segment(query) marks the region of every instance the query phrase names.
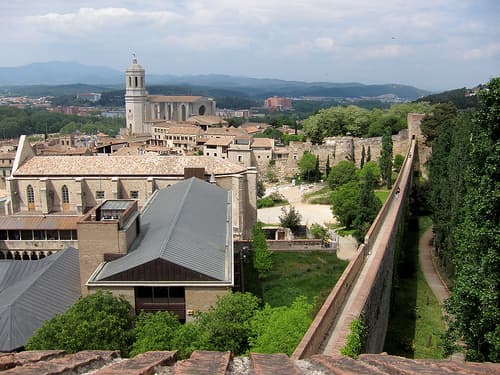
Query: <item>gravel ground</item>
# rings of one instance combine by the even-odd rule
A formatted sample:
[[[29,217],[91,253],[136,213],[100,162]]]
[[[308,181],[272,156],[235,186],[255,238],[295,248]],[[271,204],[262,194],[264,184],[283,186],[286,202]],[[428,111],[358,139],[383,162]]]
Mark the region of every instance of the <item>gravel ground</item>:
[[[282,185],[266,189],[266,195],[271,193],[277,191],[285,197],[291,205],[293,205],[302,216],[302,224],[309,226],[315,223],[323,225],[337,222],[333,216],[329,205],[308,204],[303,202],[303,194],[319,189],[322,186],[308,185],[303,186]],[[356,240],[351,236],[339,238],[339,248],[336,255],[341,259],[348,260],[354,256],[358,246]],[[258,220],[268,224],[279,224],[279,218],[282,214],[282,208],[287,206],[279,206],[275,207],[263,208],[258,210]]]

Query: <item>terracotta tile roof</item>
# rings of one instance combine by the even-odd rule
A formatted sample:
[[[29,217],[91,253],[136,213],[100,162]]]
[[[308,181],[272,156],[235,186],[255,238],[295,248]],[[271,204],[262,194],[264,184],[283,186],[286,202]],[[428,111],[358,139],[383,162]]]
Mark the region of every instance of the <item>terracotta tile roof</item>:
[[[13,175],[18,176],[121,176],[163,176],[168,175],[183,176],[185,167],[205,167],[206,173],[225,174],[244,172],[246,168],[218,158],[202,156],[162,156],[145,154],[147,155],[114,156],[35,156],[25,162]]]
[[[226,127],[224,128],[210,128],[205,131],[205,135],[208,136],[214,135],[229,136],[235,136],[246,135],[248,134],[245,130],[237,128],[230,127]]]
[[[272,125],[265,123],[251,122],[247,122],[240,125],[240,128],[244,128],[243,129],[248,128],[252,128],[254,127],[263,130],[270,127]]]
[[[214,116],[205,115],[201,116],[192,116],[186,121],[192,123],[199,125],[227,125],[227,121],[223,120],[220,116]]]
[[[15,152],[0,152],[0,159],[14,159],[16,154]]]
[[[195,126],[171,126],[167,128],[167,134],[180,134],[197,135],[201,134],[202,130],[199,127]]]
[[[251,147],[254,148],[273,148],[274,144],[274,140],[270,138],[254,138]]]
[[[232,139],[228,138],[210,138],[210,139],[206,141],[205,145],[207,146],[211,145],[216,146],[228,146],[232,143]]]
[[[148,95],[148,100],[151,102],[180,102],[178,103],[187,102],[195,102],[206,98],[199,96],[175,96],[153,95]]]
[[[38,214],[40,215],[30,215],[24,216],[18,215],[4,216],[0,216],[0,227],[3,230],[21,230],[25,229],[42,230],[77,230],[77,223],[81,218],[81,216],[74,216],[44,215]]]
[[[85,373],[92,368],[97,375],[128,374],[132,375],[150,373],[170,374],[174,373],[179,375],[204,373],[216,375],[231,374],[249,375],[280,374],[294,375],[333,374],[437,374],[499,374],[500,364],[487,363],[457,362],[445,360],[414,360],[379,354],[362,356],[357,360],[346,357],[338,358],[322,355],[316,355],[311,358],[299,361],[290,360],[283,354],[261,354],[251,353],[249,357],[234,357],[228,352],[194,351],[186,361],[177,361],[177,351],[163,351],[147,352],[131,358],[119,359],[119,351],[83,351],[73,354],[54,351],[29,351],[31,352],[5,353],[0,359],[0,371],[4,370],[6,374],[23,374],[60,373],[67,371],[74,373]]]

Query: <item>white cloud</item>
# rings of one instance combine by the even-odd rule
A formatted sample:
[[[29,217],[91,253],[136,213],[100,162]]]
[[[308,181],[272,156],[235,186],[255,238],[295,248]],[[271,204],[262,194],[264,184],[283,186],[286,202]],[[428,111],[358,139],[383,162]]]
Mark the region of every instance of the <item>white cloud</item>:
[[[462,55],[465,60],[475,60],[494,57],[500,55],[500,43],[491,43],[481,48],[476,48],[468,50]]]
[[[103,38],[102,30],[108,29],[125,28],[129,25],[138,23],[156,26],[163,26],[169,23],[180,19],[181,17],[173,12],[165,11],[133,11],[126,8],[80,8],[77,12],[69,13],[50,13],[42,15],[24,17],[24,21],[34,29],[34,31],[47,34],[52,34],[56,33],[60,36],[69,35],[75,36],[82,33],[100,34]]]
[[[324,37],[319,37],[321,38],[316,38],[314,41],[314,46],[320,49],[321,50],[328,51],[332,51],[335,47],[335,42],[332,38]]]
[[[498,62],[500,28],[495,17],[499,8],[494,1],[458,0],[321,0],[150,0],[146,2],[133,0],[82,0],[78,2],[63,0],[0,0],[0,34],[9,36],[2,43],[3,64],[14,65],[46,59],[75,60],[88,63],[98,56],[101,64],[120,68],[127,63],[128,51],[133,50],[138,53],[144,66],[157,66],[156,70],[166,69],[173,74],[190,69],[205,69],[194,73],[214,71],[257,76],[286,73],[282,78],[300,79],[338,75],[353,80],[361,80],[360,70],[376,75],[379,82],[385,76],[392,77],[397,68],[406,73],[410,68],[422,64],[451,77],[450,61],[455,61],[455,71],[472,72],[469,68],[481,58],[482,71]],[[489,68],[490,75],[499,70]],[[201,62],[189,65],[185,61]]]

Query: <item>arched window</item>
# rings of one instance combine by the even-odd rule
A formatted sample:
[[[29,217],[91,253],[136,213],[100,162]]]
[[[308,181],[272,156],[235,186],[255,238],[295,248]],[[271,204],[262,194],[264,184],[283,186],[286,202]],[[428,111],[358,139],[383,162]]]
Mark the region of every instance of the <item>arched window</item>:
[[[69,191],[67,185],[63,185],[62,188],[62,203],[69,203]]]
[[[34,191],[32,185],[28,185],[27,188],[27,199],[28,203],[34,203]]]
[[[203,105],[201,106],[200,106],[198,111],[201,116],[205,114],[206,109],[204,105]]]

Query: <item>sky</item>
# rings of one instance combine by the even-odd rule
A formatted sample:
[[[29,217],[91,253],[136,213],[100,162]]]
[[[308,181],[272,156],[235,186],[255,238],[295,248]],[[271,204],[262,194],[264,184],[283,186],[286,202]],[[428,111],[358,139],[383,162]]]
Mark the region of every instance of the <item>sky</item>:
[[[88,65],[108,66],[123,71],[129,66],[133,52],[147,73],[182,75],[191,74],[216,74],[307,81],[378,83],[400,83],[435,91],[463,87],[472,87],[500,75],[500,0],[210,0],[121,0],[0,0],[0,67],[18,66],[35,62],[58,61],[75,61]]]

